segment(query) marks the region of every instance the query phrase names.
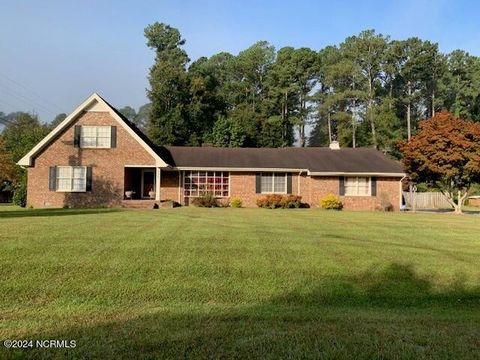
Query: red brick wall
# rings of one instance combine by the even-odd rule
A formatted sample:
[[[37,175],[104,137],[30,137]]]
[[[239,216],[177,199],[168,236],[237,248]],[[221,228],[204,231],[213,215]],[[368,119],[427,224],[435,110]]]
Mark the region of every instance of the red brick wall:
[[[258,198],[258,194],[255,193],[256,187],[256,174],[252,172],[230,172],[230,198],[236,197],[242,199],[243,206],[248,207],[256,207],[256,199]]]
[[[248,207],[257,207],[256,202],[258,198],[265,196],[266,195],[258,194],[256,192],[256,172],[230,172],[230,197],[237,197],[242,199],[243,206]],[[298,174],[292,174],[292,193],[296,195],[298,194]],[[302,189],[300,189],[300,195],[302,195]]]
[[[321,199],[328,194],[339,195],[339,181],[338,177],[330,177],[308,176],[305,173],[301,174],[292,174],[292,192],[293,194],[302,196],[302,201],[308,204],[312,207],[319,207]],[[383,198],[392,204],[395,210],[399,210],[400,192],[399,178],[377,178],[377,196],[344,196],[340,197],[345,209],[352,210],[374,210]],[[231,197],[238,197],[242,199],[244,206],[249,207],[255,207],[257,199],[263,195],[255,193],[255,173],[230,173],[231,179],[231,184],[230,191]]]
[[[174,171],[161,171],[161,187],[160,194],[161,200],[173,200],[183,204],[183,189],[179,189],[179,177],[182,172]]]
[[[118,205],[123,198],[124,190],[124,165],[140,165],[155,166],[155,159],[107,112],[85,112],[49,146],[35,158],[34,166],[28,169],[27,204],[36,207],[88,206],[111,206]],[[73,165],[92,166],[92,192],[82,193],[67,193],[50,191],[48,187],[49,171],[49,166],[61,166],[64,165]],[[73,125],[108,125],[117,126],[117,147],[110,149],[85,149],[73,147],[74,133]]]
[[[344,206],[344,209],[351,210],[375,210],[376,206],[380,204],[383,200],[392,204],[395,211],[399,211],[400,199],[400,178],[377,178],[377,196],[341,196],[340,199]],[[313,207],[319,207],[321,199],[328,194],[339,195],[339,181],[338,177],[312,177],[304,176],[301,181],[303,194],[303,200],[308,203]]]
[[[292,174],[292,192],[293,194],[302,196],[302,201],[315,208],[320,206],[320,200],[325,196],[329,194],[339,195],[339,181],[338,177],[332,177],[308,176],[304,173],[300,175],[298,174]],[[340,199],[344,205],[344,209],[349,210],[374,210],[377,205],[384,199],[392,204],[395,211],[399,210],[399,201],[400,191],[399,178],[377,178],[377,196],[342,196]],[[256,200],[264,195],[255,193],[255,172],[230,172],[230,198],[237,197],[241,199],[244,207],[256,207]],[[178,178],[177,183],[175,191],[178,191]],[[164,192],[162,187],[162,194]]]

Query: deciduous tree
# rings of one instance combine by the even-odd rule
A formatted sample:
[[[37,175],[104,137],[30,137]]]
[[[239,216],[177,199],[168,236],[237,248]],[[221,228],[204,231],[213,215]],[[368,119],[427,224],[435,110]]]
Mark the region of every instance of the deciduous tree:
[[[476,123],[457,118],[453,114],[443,111],[431,118],[420,122],[417,134],[411,138],[410,142],[406,141],[400,142],[400,149],[404,157],[403,162],[406,169],[413,181],[430,183],[439,189],[446,197],[457,213],[461,213],[463,205],[470,191],[472,184],[480,182],[480,123]]]

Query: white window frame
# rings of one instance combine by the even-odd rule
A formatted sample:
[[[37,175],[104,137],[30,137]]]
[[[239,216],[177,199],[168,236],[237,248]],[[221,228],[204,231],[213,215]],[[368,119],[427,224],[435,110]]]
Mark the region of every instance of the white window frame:
[[[215,188],[213,195],[217,198],[226,198],[230,197],[231,179],[230,172],[226,171],[203,171],[183,171],[183,197],[193,198],[198,197],[205,195],[208,191],[201,193],[199,186],[196,190],[196,194],[192,195],[193,188],[192,187],[193,182],[191,180],[188,184],[184,179],[189,178],[197,177],[198,181],[201,178],[200,173],[206,173],[205,178],[208,178],[208,173],[213,173],[214,181],[213,186],[222,185],[221,196],[215,194]],[[228,191],[227,195],[223,195],[224,191],[223,187],[225,184],[222,180],[228,176]],[[197,185],[209,185],[208,182],[200,184],[198,182]],[[215,179],[222,179],[217,185]],[[187,184],[190,187],[187,189]],[[188,190],[188,195],[185,194]]]
[[[55,186],[56,192],[86,192],[87,174],[87,167],[85,166],[58,166],[56,167],[55,178]],[[73,177],[74,169],[75,168],[83,168],[84,170],[84,185],[83,189],[79,190],[74,190],[73,183],[75,179],[79,179]],[[66,168],[70,169],[70,177],[68,178],[61,178],[64,179],[69,179],[70,181],[70,188],[68,189],[59,189],[59,169],[62,169],[61,168],[65,169]]]
[[[344,178],[344,188],[345,192],[344,196],[371,196],[371,177],[361,176],[349,176]],[[359,179],[359,178],[366,179],[367,187],[367,192],[365,193],[359,193],[360,188]],[[353,181],[355,178],[355,193],[348,193],[347,191],[350,187],[346,185],[348,181]]]
[[[288,181],[287,177],[287,173],[269,172],[262,172],[261,174],[260,172],[261,180],[264,175],[271,175],[272,179],[272,191],[264,191],[262,188],[262,180],[260,182],[260,193],[265,194],[287,194],[287,188],[288,186],[287,181]],[[275,191],[275,178],[281,178],[279,177],[284,177],[285,181],[285,186],[284,191],[278,192],[280,191]]]
[[[111,148],[111,126],[103,126],[82,125],[80,128],[80,148]],[[95,145],[85,145],[84,142],[84,129],[91,129],[94,128],[95,130]],[[101,129],[102,128],[108,128],[108,137],[109,141],[107,146],[100,146],[99,143],[99,129]]]

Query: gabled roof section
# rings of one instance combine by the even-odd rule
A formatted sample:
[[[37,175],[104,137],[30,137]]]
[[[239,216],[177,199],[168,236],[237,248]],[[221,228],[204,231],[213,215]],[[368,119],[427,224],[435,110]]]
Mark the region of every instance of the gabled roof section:
[[[32,166],[34,157],[56,139],[61,132],[72,124],[83,111],[91,109],[101,108],[110,113],[115,120],[117,120],[120,125],[124,127],[127,132],[134,137],[147,152],[155,158],[157,167],[167,167],[169,166],[159,155],[156,151],[156,146],[132,123],[116,109],[95,92],[83,102],[55,128],[31,150],[21,159],[16,163],[21,166]]]

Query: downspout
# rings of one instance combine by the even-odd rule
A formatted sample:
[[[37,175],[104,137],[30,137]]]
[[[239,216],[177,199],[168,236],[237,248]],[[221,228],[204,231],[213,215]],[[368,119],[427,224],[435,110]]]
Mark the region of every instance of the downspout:
[[[399,190],[400,194],[399,201],[399,209],[401,209],[402,203],[403,193],[402,186],[403,180],[407,178],[407,176],[405,175],[400,179],[399,186]]]
[[[178,173],[178,203],[183,205],[181,201],[181,190],[182,192],[181,186],[181,182],[182,184],[181,180],[182,174],[184,172],[180,171]]]

